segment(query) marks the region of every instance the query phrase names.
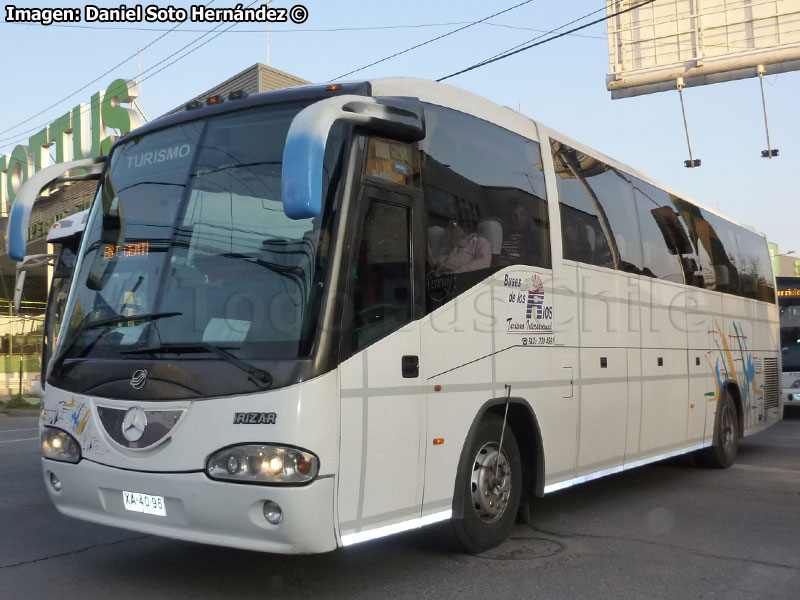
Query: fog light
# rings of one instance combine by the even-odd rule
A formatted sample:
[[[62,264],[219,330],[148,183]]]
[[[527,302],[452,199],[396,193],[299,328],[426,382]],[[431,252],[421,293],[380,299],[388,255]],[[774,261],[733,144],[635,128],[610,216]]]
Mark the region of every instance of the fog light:
[[[62,488],[62,484],[54,473],[50,472],[49,477],[50,483],[52,487],[56,492],[60,492]]]
[[[265,501],[263,509],[264,515],[267,521],[273,525],[277,525],[282,522],[283,517],[282,510],[278,504],[272,501]]]

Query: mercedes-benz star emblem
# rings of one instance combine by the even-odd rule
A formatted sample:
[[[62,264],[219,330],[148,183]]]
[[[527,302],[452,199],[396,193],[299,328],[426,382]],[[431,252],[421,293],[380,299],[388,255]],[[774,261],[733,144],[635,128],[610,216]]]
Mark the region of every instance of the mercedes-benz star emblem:
[[[148,373],[147,369],[141,369],[134,372],[131,379],[130,384],[134,389],[139,390],[143,388],[146,382]]]
[[[147,417],[145,411],[140,407],[136,406],[131,408],[125,413],[121,427],[123,436],[130,442],[136,442],[141,438],[147,425]]]

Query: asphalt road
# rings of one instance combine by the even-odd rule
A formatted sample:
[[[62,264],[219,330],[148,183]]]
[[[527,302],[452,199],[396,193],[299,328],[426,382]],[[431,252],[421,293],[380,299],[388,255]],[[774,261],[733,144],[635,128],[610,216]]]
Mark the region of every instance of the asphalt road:
[[[310,557],[276,556],[168,540],[85,523],[59,515],[47,498],[40,472],[36,423],[33,418],[0,418],[0,600],[113,598],[138,600],[162,598],[410,598],[425,597],[470,599],[537,598],[656,598],[800,599],[800,412],[761,433],[741,441],[738,463],[729,470],[698,469],[679,461],[656,464],[558,492],[534,502],[532,524],[517,526],[510,541],[483,556],[458,555],[442,548],[433,532],[424,530]]]

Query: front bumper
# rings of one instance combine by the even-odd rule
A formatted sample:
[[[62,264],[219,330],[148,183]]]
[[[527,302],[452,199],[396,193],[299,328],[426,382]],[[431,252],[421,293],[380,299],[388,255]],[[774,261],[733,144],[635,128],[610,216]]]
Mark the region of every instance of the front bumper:
[[[262,486],[212,481],[203,472],[181,473],[151,473],[122,470],[85,460],[72,464],[42,459],[45,485],[57,509],[65,515],[98,523],[182,540],[275,553],[317,553],[331,551],[337,547],[334,518],[334,480],[332,476],[324,477],[302,487]],[[166,497],[166,517],[124,510],[122,490]],[[277,525],[268,524],[263,514],[263,503],[268,500],[275,502],[283,509],[283,521]],[[50,473],[54,473],[63,485],[58,493],[50,483]]]
[[[784,406],[800,406],[800,389],[796,388],[792,388],[783,390],[783,398]]]

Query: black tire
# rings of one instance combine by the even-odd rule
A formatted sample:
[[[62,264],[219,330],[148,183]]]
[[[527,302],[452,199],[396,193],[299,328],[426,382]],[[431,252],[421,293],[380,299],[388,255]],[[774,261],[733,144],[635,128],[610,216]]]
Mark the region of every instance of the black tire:
[[[507,538],[514,524],[520,501],[522,489],[522,466],[519,449],[511,428],[506,424],[502,445],[502,456],[498,467],[498,449],[503,428],[503,419],[491,413],[485,416],[464,448],[459,463],[454,496],[454,507],[463,503],[463,515],[454,510],[454,518],[445,525],[445,536],[452,546],[467,553],[479,553],[499,545]],[[495,476],[496,471],[499,475],[500,486]]]
[[[729,394],[724,393],[719,401],[718,411],[715,423],[713,445],[700,451],[697,456],[698,460],[702,466],[713,468],[728,468],[734,463],[737,455],[739,435],[738,417],[734,402]]]

